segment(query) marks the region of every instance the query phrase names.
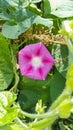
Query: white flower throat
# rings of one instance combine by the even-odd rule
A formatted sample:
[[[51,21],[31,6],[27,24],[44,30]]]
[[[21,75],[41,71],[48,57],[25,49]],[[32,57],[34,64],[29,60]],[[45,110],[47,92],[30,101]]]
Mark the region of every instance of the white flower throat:
[[[38,67],[42,65],[41,58],[39,57],[33,57],[31,62],[33,66],[37,68]]]

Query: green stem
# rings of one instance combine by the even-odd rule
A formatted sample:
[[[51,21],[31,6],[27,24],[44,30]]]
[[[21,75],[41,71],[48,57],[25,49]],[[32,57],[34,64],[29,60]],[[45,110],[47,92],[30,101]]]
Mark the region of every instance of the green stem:
[[[48,126],[52,125],[52,124],[56,119],[57,117],[58,119],[58,115],[55,115],[51,118],[47,118],[36,122],[30,123],[30,128],[36,128],[37,130],[37,128],[42,130],[43,129],[47,127]]]
[[[19,77],[17,73],[16,62],[15,58],[13,54],[13,50],[12,50],[11,46],[10,46],[12,58],[13,70],[15,77],[15,82],[14,86],[9,90],[12,91],[16,92],[17,90],[17,86],[19,82]]]
[[[20,42],[22,43],[18,45],[18,48],[22,46],[25,42],[24,40],[23,42]]]
[[[28,126],[25,124],[17,117],[16,120],[25,130],[29,130]]]
[[[15,83],[11,90],[12,91],[16,92],[17,91],[17,87],[19,82],[19,75],[18,77],[17,72],[15,72]]]
[[[55,110],[52,110],[52,111],[41,114],[32,114],[22,111],[20,112],[25,116],[33,119],[34,118],[41,118],[39,119],[44,118],[50,118],[58,114],[58,112],[55,108]]]

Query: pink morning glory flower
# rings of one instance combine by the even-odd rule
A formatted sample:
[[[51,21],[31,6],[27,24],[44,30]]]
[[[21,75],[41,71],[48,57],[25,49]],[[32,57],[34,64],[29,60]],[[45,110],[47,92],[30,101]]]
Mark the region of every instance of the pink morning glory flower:
[[[45,80],[46,77],[48,73],[51,69],[54,63],[54,60],[50,53],[44,45],[43,43],[39,42],[40,43],[31,44],[26,46],[22,49],[19,51],[19,58],[18,56],[19,67],[22,75],[25,76],[26,76],[33,79],[40,80]]]

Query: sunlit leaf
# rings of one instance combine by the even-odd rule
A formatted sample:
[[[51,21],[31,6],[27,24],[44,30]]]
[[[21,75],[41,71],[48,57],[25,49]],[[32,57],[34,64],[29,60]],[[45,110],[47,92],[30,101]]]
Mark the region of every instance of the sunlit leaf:
[[[72,17],[73,15],[73,1],[71,0],[49,0],[51,4],[51,14],[56,15],[58,17],[63,18],[68,17]]]
[[[8,109],[6,114],[3,114],[5,115],[1,118],[0,119],[0,126],[4,125],[11,122],[12,121],[17,117],[18,113],[17,107],[13,107]]]
[[[37,3],[41,2],[41,0],[29,0],[33,3]]]
[[[4,125],[12,121],[17,117],[18,113],[18,106],[12,106],[14,101],[15,101],[16,97],[16,95],[12,92],[6,91],[2,91],[4,92],[0,92],[0,126]]]
[[[16,95],[15,94],[8,91],[2,91],[4,92],[0,92],[0,102],[4,107],[8,107],[11,106],[16,99]]]
[[[12,128],[8,125],[2,125],[4,126],[0,126],[0,130],[12,130]]]

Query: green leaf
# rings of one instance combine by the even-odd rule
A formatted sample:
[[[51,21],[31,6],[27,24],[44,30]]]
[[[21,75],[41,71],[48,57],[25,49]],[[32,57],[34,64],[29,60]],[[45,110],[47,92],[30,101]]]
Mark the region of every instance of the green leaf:
[[[17,39],[20,34],[21,34],[31,27],[33,21],[35,17],[33,17],[33,16],[29,18],[24,20],[23,22],[20,22],[15,25],[8,24],[10,23],[8,22],[7,22],[3,25],[2,32],[4,36],[12,39]],[[30,21],[31,21],[31,22],[30,23]]]
[[[4,92],[0,92],[0,102],[4,108],[11,106],[16,99],[17,98],[15,94],[11,92],[7,91],[2,91]]]
[[[0,0],[0,13],[2,13],[2,11],[6,9],[9,4],[5,1],[7,0],[2,1],[4,0]]]
[[[49,91],[50,95],[51,102],[54,102],[57,98],[62,92],[65,86],[65,78],[57,71],[56,71],[53,77],[50,82],[50,93]]]
[[[13,103],[16,99],[16,95],[14,93],[7,91],[2,91],[4,92],[0,92],[0,126],[4,125],[11,122],[12,121],[17,117],[18,113],[18,106],[13,106]]]
[[[7,115],[7,110],[3,107],[1,103],[0,104],[0,119],[2,119],[5,115],[6,113]],[[1,122],[0,121],[0,123],[1,123]]]
[[[19,6],[26,7],[29,5],[29,1],[27,0],[23,1],[25,0],[12,0],[8,1],[10,0],[5,0],[5,4],[7,2],[9,6],[17,6],[15,7]]]
[[[12,128],[8,125],[3,125],[5,126],[0,126],[0,130],[12,130]]]
[[[0,126],[0,130],[26,130],[24,128],[19,125],[15,124],[9,124],[11,125],[6,125]]]
[[[11,58],[10,51],[9,50],[9,46],[10,42],[7,38],[6,40],[1,34],[0,37],[0,90],[4,90],[4,89],[8,88],[8,87],[10,84],[13,78],[13,67],[11,61],[12,63]]]
[[[14,6],[18,6],[21,5],[23,7],[27,7],[29,3],[38,3],[42,1],[40,0],[10,0],[12,1],[6,0],[6,3],[7,1],[10,5]]]
[[[10,0],[5,0],[5,4],[7,1],[8,4],[14,6],[18,6],[19,4],[19,0],[14,0],[8,1]]]
[[[0,13],[0,18],[3,20],[5,20],[5,23],[3,25],[2,32],[5,37],[12,39],[17,39],[19,35],[23,33],[29,29],[33,24],[40,24],[48,27],[52,26],[53,23],[52,20],[43,18],[35,13],[35,12],[32,11],[34,10],[30,11],[29,12],[29,8],[25,9],[27,8],[23,8],[23,6],[13,6],[9,4],[6,5],[3,3],[0,3],[4,5],[1,7],[1,9],[2,11]],[[6,7],[5,8],[4,10],[2,9],[4,6]],[[38,11],[37,9],[36,11]]]
[[[52,20],[43,18],[39,16],[37,16],[33,22],[34,23],[43,25],[49,28],[50,28],[53,24]]]
[[[45,19],[37,15],[33,15],[35,16],[32,16],[28,18],[23,21],[16,24],[17,25],[12,25],[8,22],[7,22],[3,25],[2,32],[4,36],[12,39],[17,39],[19,35],[28,30],[34,23],[39,24],[41,24],[48,27],[52,26],[52,21],[48,19]]]
[[[35,106],[38,101],[38,100],[42,99],[43,103],[46,103],[48,100],[49,93],[49,89],[50,77],[48,76],[45,81],[39,81],[27,78],[28,77],[22,77],[20,82],[19,87],[21,89],[20,92],[18,100],[19,99],[20,106],[21,104],[22,109],[27,110],[31,110],[34,106],[35,108]]]
[[[0,119],[0,126],[7,124],[14,120],[17,116],[18,114],[18,110],[17,106],[13,107],[8,109],[6,114],[3,114],[5,115],[1,118]]]
[[[63,0],[65,1],[61,0],[57,1],[59,0],[49,0],[51,7],[51,9],[52,11],[57,9],[59,7],[63,5],[67,0]]]
[[[52,9],[51,14],[52,14],[58,17],[63,18],[68,17],[72,17],[73,15],[73,1],[71,0],[66,0],[62,1],[64,0],[58,0],[60,1],[57,0],[53,1],[55,0],[50,0],[51,6],[51,11]]]
[[[32,4],[33,3],[38,3],[42,1],[40,0],[30,0]]]
[[[59,123],[60,130],[66,130],[66,128],[64,126],[63,122],[61,120]]]
[[[58,44],[54,44],[52,49],[52,53],[54,57],[56,62],[55,65],[58,71],[65,77],[66,77],[66,75],[68,68],[69,65],[68,52],[69,54],[68,49],[66,45]]]

